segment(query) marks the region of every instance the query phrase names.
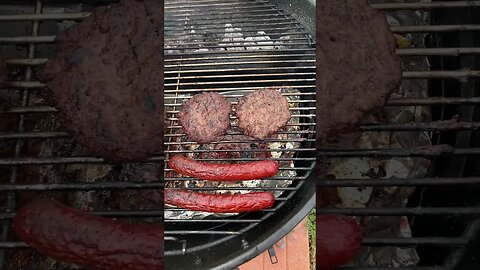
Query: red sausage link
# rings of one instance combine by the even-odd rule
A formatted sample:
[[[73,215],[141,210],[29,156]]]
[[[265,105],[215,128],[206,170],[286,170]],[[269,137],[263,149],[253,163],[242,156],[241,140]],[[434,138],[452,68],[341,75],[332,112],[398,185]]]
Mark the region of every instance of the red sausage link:
[[[207,212],[224,213],[247,212],[259,211],[260,210],[272,207],[275,201],[275,197],[269,192],[256,192],[252,193],[231,195],[223,194],[208,194],[182,190],[173,190],[165,189],[164,194],[166,203],[187,209]]]
[[[316,237],[317,269],[322,270],[332,270],[350,261],[358,252],[362,243],[362,234],[360,229],[356,222],[348,216],[340,215],[318,215],[316,218]]]
[[[278,172],[279,166],[277,162],[271,160],[267,160],[243,163],[235,164],[225,164],[200,162],[181,155],[173,155],[168,162],[169,167],[179,173],[205,180],[224,181],[236,181],[260,179],[271,177],[273,176]]]
[[[110,270],[126,269],[143,270],[164,270],[163,255],[163,225],[132,225],[97,216],[87,214],[80,210],[66,206],[55,200],[39,199],[31,202],[23,207],[15,216],[13,226],[18,236],[29,245],[39,252],[58,260],[73,263],[89,269]]]

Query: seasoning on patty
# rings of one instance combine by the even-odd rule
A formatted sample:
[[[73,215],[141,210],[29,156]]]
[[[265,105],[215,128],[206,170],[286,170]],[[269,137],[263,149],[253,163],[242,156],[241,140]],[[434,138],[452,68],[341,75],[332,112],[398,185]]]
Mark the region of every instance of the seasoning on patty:
[[[228,128],[230,123],[229,117],[231,109],[231,105],[221,94],[210,92],[203,92],[203,93],[195,95],[183,103],[181,111],[179,113],[179,121],[182,126],[183,130],[189,138],[199,143],[208,143],[213,141],[218,137],[224,134]]]
[[[240,100],[237,107],[236,114],[239,121],[239,126],[244,132],[247,135],[257,139],[264,139],[277,132],[282,128],[285,127],[291,116],[287,99],[277,91],[271,88],[268,88],[263,90],[259,90],[247,95]]]

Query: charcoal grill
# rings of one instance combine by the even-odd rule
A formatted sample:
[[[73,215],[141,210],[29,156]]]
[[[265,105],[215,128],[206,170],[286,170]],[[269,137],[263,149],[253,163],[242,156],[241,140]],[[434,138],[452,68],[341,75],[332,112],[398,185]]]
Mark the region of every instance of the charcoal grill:
[[[255,213],[227,216],[199,216],[189,212],[188,218],[180,218],[175,214],[186,210],[170,207],[165,208],[166,235],[175,237],[178,241],[167,242],[165,254],[167,269],[232,269],[271,247],[306,216],[314,204],[314,186],[308,187],[306,180],[311,174],[314,163],[315,104],[315,51],[311,32],[302,26],[297,19],[280,10],[274,3],[267,1],[235,0],[221,1],[206,0],[198,1],[172,1],[165,2],[165,102],[167,118],[165,153],[167,159],[176,152],[210,161],[250,161],[262,159],[257,155],[269,153],[280,162],[280,174],[273,178],[264,180],[256,186],[207,187],[193,183],[191,178],[175,175],[167,165],[165,170],[166,188],[187,188],[200,191],[223,190],[232,192],[243,192],[268,189],[277,196],[274,208]],[[286,129],[273,138],[265,141],[269,148],[227,149],[216,150],[219,156],[201,158],[201,154],[212,149],[202,149],[183,134],[177,120],[177,114],[183,101],[195,94],[205,91],[220,92],[235,105],[243,95],[266,87],[278,87],[289,101],[293,117]],[[255,145],[254,141],[244,138],[240,140],[228,136],[212,145],[245,143]],[[236,128],[236,118],[232,116],[232,129],[226,133],[233,136],[241,134]],[[221,155],[240,151],[240,157],[232,155],[225,158]]]
[[[403,59],[404,69],[401,94],[394,94],[388,101],[384,111],[406,108],[419,112],[409,121],[376,121],[369,116],[359,129],[365,137],[384,132],[388,141],[409,133],[411,137],[425,136],[429,138],[429,143],[404,147],[394,146],[333,149],[324,145],[318,150],[319,164],[326,164],[335,160],[351,160],[357,157],[372,160],[397,160],[408,158],[415,162],[427,164],[425,173],[400,176],[390,175],[384,171],[367,173],[359,177],[345,177],[348,173],[338,179],[322,178],[317,184],[317,214],[338,213],[350,215],[361,221],[366,233],[363,250],[353,263],[346,265],[341,269],[389,269],[394,266],[403,269],[478,269],[478,236],[480,212],[478,194],[480,181],[478,167],[479,148],[478,131],[479,124],[478,99],[479,89],[478,72],[479,34],[479,1],[407,1],[371,1],[371,5],[394,18],[404,18],[415,13],[424,15],[425,23],[395,24],[395,20],[390,20],[392,32],[417,41],[416,45],[397,49],[397,54]],[[371,199],[359,208],[336,204],[338,208],[330,207],[318,194],[328,194],[329,186],[337,190],[347,187],[363,190],[371,188]],[[402,237],[398,232],[378,229],[374,232],[368,224],[374,220],[393,220],[402,216],[409,217],[405,220],[410,225],[411,235]],[[411,264],[398,260],[394,262],[386,255],[392,247],[414,248],[419,260]],[[408,203],[396,201],[397,189],[407,193]],[[412,65],[416,60],[429,65]],[[420,111],[428,112],[429,116],[420,115]],[[423,93],[417,89],[426,89]]]

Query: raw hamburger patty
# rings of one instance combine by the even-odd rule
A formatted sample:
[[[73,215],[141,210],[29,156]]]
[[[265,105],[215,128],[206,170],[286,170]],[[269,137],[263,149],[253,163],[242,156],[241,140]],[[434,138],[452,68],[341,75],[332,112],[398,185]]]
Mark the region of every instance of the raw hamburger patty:
[[[199,143],[208,143],[214,141],[218,136],[223,135],[228,128],[230,123],[229,116],[231,109],[231,104],[221,95],[217,93],[208,92],[204,92],[190,98],[190,99],[182,104],[182,108],[178,115],[180,124],[182,125],[183,130],[189,138]]]
[[[95,9],[89,17],[58,35],[55,43],[56,57],[49,61],[39,76],[49,89],[56,107],[60,111],[57,116],[63,125],[77,141],[88,149],[90,154],[99,155],[111,162],[144,161],[163,147],[163,71],[162,66],[163,44],[162,14],[163,8],[161,1],[153,0],[138,1],[134,0],[123,0],[121,3]]]
[[[239,121],[239,126],[244,132],[247,135],[257,139],[265,139],[270,135],[278,131],[285,126],[291,117],[288,102],[279,92],[273,89],[266,89],[262,90],[259,90],[247,95],[241,99],[239,101],[236,112],[237,117]]]
[[[399,87],[401,76],[401,65],[399,60],[395,55],[395,40],[389,29],[385,16],[369,6],[366,0],[323,0],[317,8],[316,44],[317,52],[317,120],[317,141],[322,141],[328,136],[336,133],[352,131],[359,123],[366,113],[379,106],[383,106],[390,94]]]

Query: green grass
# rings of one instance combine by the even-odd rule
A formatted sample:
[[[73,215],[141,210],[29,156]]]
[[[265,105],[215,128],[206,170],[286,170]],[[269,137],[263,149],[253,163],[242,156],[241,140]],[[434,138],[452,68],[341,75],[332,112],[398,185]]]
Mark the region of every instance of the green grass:
[[[311,270],[315,270],[316,250],[316,210],[317,209],[313,208],[307,217],[308,234],[309,238],[310,254],[310,268]]]

